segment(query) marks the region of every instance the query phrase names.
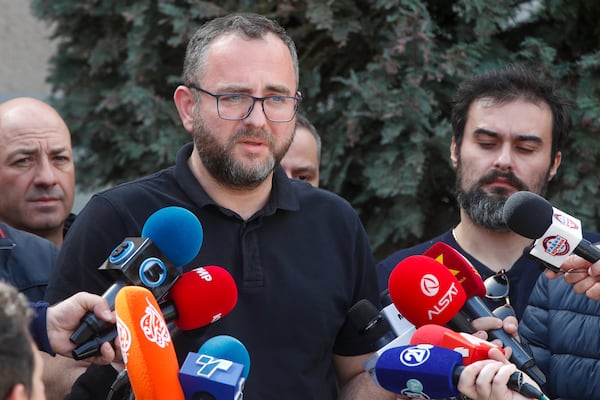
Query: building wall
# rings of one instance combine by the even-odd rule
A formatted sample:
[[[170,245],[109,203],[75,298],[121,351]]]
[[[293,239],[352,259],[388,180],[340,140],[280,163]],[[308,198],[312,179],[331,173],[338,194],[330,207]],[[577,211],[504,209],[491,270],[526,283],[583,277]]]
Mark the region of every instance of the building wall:
[[[51,87],[45,81],[48,74],[48,61],[55,49],[55,45],[49,38],[52,28],[31,15],[29,1],[23,0],[0,0],[0,102],[16,97],[27,96],[45,100],[51,92]],[[73,211],[78,212],[89,199],[90,194],[77,190]]]
[[[0,0],[0,101],[21,96],[30,96],[42,99],[46,98],[50,92],[50,87],[45,81],[48,71],[48,61],[55,47],[49,38],[51,28],[31,15],[29,1],[23,0]]]

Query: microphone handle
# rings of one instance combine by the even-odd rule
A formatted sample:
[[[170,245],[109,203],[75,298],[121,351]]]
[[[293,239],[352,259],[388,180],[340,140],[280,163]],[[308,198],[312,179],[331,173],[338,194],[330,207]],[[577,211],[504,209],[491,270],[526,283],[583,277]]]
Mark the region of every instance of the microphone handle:
[[[535,362],[533,359],[522,346],[514,337],[509,335],[501,328],[488,331],[488,334],[491,339],[500,339],[505,346],[510,346],[512,349],[512,354],[510,360],[512,362],[521,370],[530,370],[532,369],[537,373],[530,375],[540,386],[544,385],[546,381],[544,375],[537,372],[538,368],[535,366]],[[494,315],[485,304],[482,299],[477,296],[473,296],[468,298],[463,308],[468,314],[474,318],[489,316],[495,317]]]
[[[575,248],[573,252],[587,261],[594,263],[600,259],[600,250],[587,240],[583,238]]]
[[[81,320],[80,325],[75,330],[70,337],[71,342],[77,345],[82,345],[94,336],[106,330],[111,325],[107,322],[97,318],[93,312],[88,312]],[[115,298],[120,289],[128,285],[125,281],[118,280],[109,287],[102,296],[108,303],[111,310],[114,310]]]
[[[461,310],[446,324],[447,327],[456,332],[463,332],[471,334],[476,332],[471,323],[471,319]]]
[[[521,371],[516,371],[512,373],[507,383],[507,387],[512,390],[519,393],[528,398],[541,399],[546,399],[544,393],[532,385],[523,381],[523,376]],[[458,385],[459,378],[465,367],[466,366],[460,365],[453,370],[452,375],[452,381],[455,386]]]

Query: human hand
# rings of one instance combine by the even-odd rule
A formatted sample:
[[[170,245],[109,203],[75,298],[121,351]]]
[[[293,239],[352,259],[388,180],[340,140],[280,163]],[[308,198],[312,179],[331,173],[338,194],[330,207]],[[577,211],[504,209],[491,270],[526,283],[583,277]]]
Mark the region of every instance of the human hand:
[[[105,299],[97,295],[85,292],[80,292],[48,308],[47,312],[46,323],[48,338],[53,351],[59,354],[67,357],[71,357],[71,352],[75,348],[75,344],[70,341],[70,337],[79,324],[81,319],[86,313],[91,311],[99,318],[114,325],[117,319]],[[109,342],[102,343],[100,355],[87,359],[88,362],[99,364],[109,364],[115,357],[115,351]]]
[[[571,255],[560,267],[560,272],[545,271],[545,276],[549,279],[555,279],[560,276],[564,276],[564,281],[574,286],[573,289],[577,294],[584,294],[589,298],[593,300],[600,300],[600,260],[593,264],[586,260],[576,255]]]
[[[499,349],[493,348],[489,352],[490,359],[476,362],[465,367],[460,376],[457,388],[463,394],[474,400],[523,400],[528,398],[508,388],[508,383],[512,374],[518,370],[515,365],[510,363],[505,356],[501,353]],[[523,381],[538,389],[540,388],[534,381],[525,374],[522,374]]]
[[[484,317],[478,318],[472,321],[473,327],[477,330],[473,335],[483,340],[488,340],[489,338],[487,331],[498,329],[502,328],[508,335],[515,337],[515,339],[519,340],[518,333],[518,320],[513,316],[508,316],[503,320],[493,317]],[[496,339],[491,341],[491,342],[504,349],[507,358],[510,358],[512,354],[512,348],[503,346],[507,345],[498,339]]]

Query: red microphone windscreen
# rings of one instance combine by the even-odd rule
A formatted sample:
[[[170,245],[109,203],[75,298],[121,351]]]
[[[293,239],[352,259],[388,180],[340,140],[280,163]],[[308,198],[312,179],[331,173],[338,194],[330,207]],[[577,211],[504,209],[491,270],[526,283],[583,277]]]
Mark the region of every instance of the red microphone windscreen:
[[[169,291],[169,299],[175,303],[177,311],[177,317],[174,322],[176,326],[183,330],[188,330],[200,328],[216,321],[230,312],[235,307],[238,297],[237,287],[233,278],[229,272],[220,266],[208,266],[198,268],[183,274],[175,283]]]
[[[423,255],[412,255],[403,260],[393,269],[388,282],[390,296],[398,311],[409,321],[417,327],[427,324],[434,324],[443,325],[447,323],[455,316],[465,303],[466,299],[465,291],[455,277],[443,265],[431,258]]]
[[[135,286],[126,286],[117,293],[115,304],[115,310],[117,318],[117,326],[122,354],[133,391],[136,399],[147,400],[174,399],[183,400],[184,396],[178,379],[179,367],[175,351],[168,328],[157,303],[151,292],[146,288]]]
[[[457,279],[465,291],[468,297],[476,296],[480,297],[484,297],[486,293],[486,289],[482,278],[472,264],[459,252],[448,244],[441,242],[437,242],[427,250],[423,255],[430,257],[447,267],[450,271]]]
[[[496,348],[503,353],[506,352],[502,348],[468,333],[459,333],[445,327],[437,325],[423,325],[416,330],[410,340],[410,345],[428,344],[456,351],[462,355],[464,365],[468,365],[476,361],[487,359],[490,348]]]

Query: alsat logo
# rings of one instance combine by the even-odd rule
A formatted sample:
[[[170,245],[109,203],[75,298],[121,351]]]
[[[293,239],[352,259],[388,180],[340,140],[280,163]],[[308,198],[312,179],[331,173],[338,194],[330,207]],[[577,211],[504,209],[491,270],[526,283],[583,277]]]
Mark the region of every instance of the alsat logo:
[[[570,246],[567,239],[559,235],[555,235],[553,236],[549,236],[543,239],[542,246],[543,244],[544,251],[548,254],[552,256],[561,256],[566,255],[570,253]]]
[[[439,292],[440,286],[439,282],[436,276],[432,274],[427,274],[422,277],[420,284],[422,293],[429,297],[435,296]]]

